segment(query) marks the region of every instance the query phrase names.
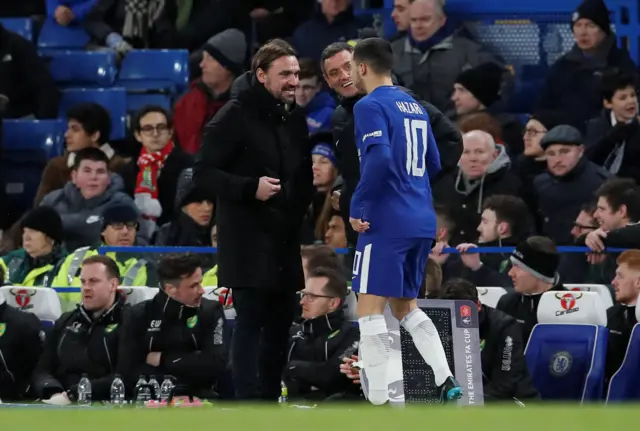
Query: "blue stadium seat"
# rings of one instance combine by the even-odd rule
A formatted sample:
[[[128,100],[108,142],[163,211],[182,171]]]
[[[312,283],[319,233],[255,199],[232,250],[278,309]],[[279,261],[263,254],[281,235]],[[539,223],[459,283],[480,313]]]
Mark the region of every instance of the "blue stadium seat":
[[[29,41],[33,41],[34,32],[33,31],[33,21],[29,18],[2,18],[0,22],[5,29],[18,34]]]
[[[544,400],[564,400],[597,401],[602,398],[607,345],[608,341],[608,330],[605,326],[593,325],[549,324],[538,324],[534,328],[525,351],[526,361],[535,386]]]
[[[50,52],[50,70],[56,82],[64,86],[89,87],[93,86],[100,87],[109,87],[113,85],[115,81],[117,73],[116,58],[115,53],[109,52],[100,52],[69,51]]]
[[[640,324],[636,324],[633,330],[623,363],[620,368],[611,379],[607,399],[607,403],[612,402],[621,402],[636,401],[640,400]]]
[[[37,45],[39,52],[47,54],[56,50],[83,50],[89,41],[89,36],[83,29],[77,26],[70,26],[64,27],[59,25],[51,19],[47,19],[44,23],[38,38]]]
[[[100,104],[110,113],[112,122],[111,140],[120,140],[126,138],[126,93],[124,88],[116,87],[112,88],[99,88],[95,89],[85,88],[69,89],[62,91],[60,111],[63,116],[70,106],[83,102],[94,102]]]
[[[188,50],[135,50],[128,53],[123,61],[116,85],[127,89],[127,112],[133,112],[146,104],[158,104],[170,108],[172,104],[174,97],[182,93],[188,86],[189,81],[188,60]]]

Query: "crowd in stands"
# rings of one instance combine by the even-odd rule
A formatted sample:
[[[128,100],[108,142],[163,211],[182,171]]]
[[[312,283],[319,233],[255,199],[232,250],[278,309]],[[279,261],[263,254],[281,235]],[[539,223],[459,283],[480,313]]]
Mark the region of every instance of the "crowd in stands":
[[[0,195],[0,285],[35,287],[81,287],[81,292],[59,292],[64,315],[45,332],[33,316],[7,306],[0,291],[0,400],[41,399],[56,404],[74,401],[82,373],[90,376],[96,400],[107,400],[114,374],[121,374],[131,392],[139,375],[176,376],[176,386],[205,397],[234,397],[228,377],[230,349],[222,305],[203,299],[203,286],[218,286],[218,265],[242,285],[262,275],[278,277],[278,261],[251,241],[277,230],[290,255],[297,259],[300,245],[304,280],[295,322],[283,322],[291,328],[282,380],[290,396],[309,400],[362,398],[357,371],[349,365],[357,359],[358,330],[345,314],[351,256],[336,254],[335,249],[353,248],[358,237],[349,224],[349,201],[359,180],[359,160],[354,143],[353,106],[360,99],[349,75],[352,47],[369,23],[354,15],[351,0],[191,0],[23,0],[0,5],[0,17],[34,17],[35,22],[82,28],[90,37],[86,50],[115,52],[121,60],[136,49],[188,49],[191,83],[171,108],[147,104],[132,115],[126,140],[111,140],[112,113],[96,102],[83,102],[59,113],[60,91],[36,45],[0,25],[0,110],[3,119],[66,119],[65,152],[47,161],[30,211],[15,216],[7,203],[4,183]],[[499,56],[476,40],[465,24],[448,18],[444,0],[395,0],[392,17],[399,32],[391,38],[395,79],[427,110],[441,157],[442,172],[431,180],[439,227],[421,295],[429,299],[466,299],[478,304],[485,392],[487,400],[538,399],[522,353],[534,325],[541,293],[566,290],[568,282],[610,285],[614,306],[607,311],[611,334],[607,379],[620,367],[635,320],[635,306],[640,290],[640,252],[604,253],[606,247],[640,249],[640,139],[637,66],[618,44],[604,0],[582,0],[571,20],[575,45],[552,65],[533,110],[525,116],[507,109],[515,76]],[[298,207],[285,214],[273,205],[249,214],[217,209],[219,198],[254,199],[262,190],[221,178],[221,170],[205,169],[213,161],[241,172],[254,172],[256,162],[300,179]],[[300,73],[292,80],[296,110],[267,109],[274,92],[255,75],[264,64],[252,59],[255,49],[274,37],[288,41],[298,54]],[[243,265],[226,261],[230,255],[167,257],[161,261],[150,253],[110,252],[98,257],[100,246],[217,246],[219,234],[239,237],[234,256],[245,256]],[[304,115],[307,128],[297,129],[311,172],[301,174],[271,155],[284,140],[278,129],[262,127],[252,109],[285,124],[294,115]],[[156,297],[127,311],[119,286],[160,287]],[[494,309],[480,303],[476,287],[500,286],[509,290]],[[224,110],[241,109],[242,121],[223,129],[216,120]],[[471,249],[483,246],[516,246],[515,253],[477,254]],[[558,245],[586,245],[592,252],[558,254]],[[507,338],[514,365],[506,370],[499,365]],[[299,211],[301,232],[290,233],[289,218]],[[218,232],[218,222],[234,226]],[[460,253],[442,253],[454,246]],[[303,188],[308,176],[313,189]]]

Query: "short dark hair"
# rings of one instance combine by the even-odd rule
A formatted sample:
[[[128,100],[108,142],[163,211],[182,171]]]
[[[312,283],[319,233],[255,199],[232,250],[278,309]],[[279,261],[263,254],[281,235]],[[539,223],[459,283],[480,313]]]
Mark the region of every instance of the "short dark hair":
[[[104,162],[109,170],[109,159],[107,155],[99,148],[92,147],[88,147],[80,150],[76,152],[76,156],[74,160],[73,166],[72,170],[78,170],[82,162],[83,161],[88,160],[98,162]]]
[[[517,238],[525,235],[530,232],[530,217],[529,210],[526,204],[521,198],[510,195],[493,195],[486,199],[483,206],[483,210],[492,210],[496,215],[497,222],[504,222],[508,224],[512,237]]]
[[[349,293],[345,276],[338,270],[334,268],[324,267],[319,267],[314,269],[309,273],[309,278],[327,278],[327,282],[324,286],[324,290],[327,295],[334,297],[339,298],[343,301]]]
[[[634,180],[629,178],[613,178],[603,183],[596,191],[596,197],[605,199],[613,211],[618,211],[622,205],[625,205],[627,212],[627,217],[633,222],[640,221],[640,189]]]
[[[111,130],[111,118],[109,112],[102,106],[93,102],[83,102],[72,106],[67,110],[66,115],[67,121],[72,120],[77,121],[88,135],[92,135],[97,132],[100,133],[98,141],[101,145],[109,141]]]
[[[317,62],[313,60],[304,58],[306,59],[300,59],[299,62],[300,68],[299,79],[304,79],[317,78],[319,81],[322,77],[322,73],[319,68]]]
[[[477,288],[473,283],[465,279],[459,278],[454,278],[449,280],[442,285],[440,293],[440,299],[447,300],[469,300],[477,303],[479,298]]]
[[[201,258],[198,254],[188,253],[184,253],[178,254],[174,253],[172,254],[167,254],[161,258],[157,266],[157,273],[162,287],[169,283],[174,284],[178,282],[183,278],[191,276],[198,268],[202,268],[203,263]]]
[[[302,258],[306,258],[308,260],[307,264],[307,268],[310,274],[315,269],[321,267],[340,269],[341,265],[339,258],[334,248],[325,244],[317,244],[303,247],[301,252]]]
[[[376,74],[381,75],[391,74],[393,66],[393,54],[390,43],[384,39],[380,38],[367,38],[358,42],[354,49],[353,53],[354,61],[357,63],[366,63]]]
[[[325,61],[331,58],[339,53],[345,51],[347,51],[352,54],[354,50],[353,46],[345,42],[334,42],[327,46],[323,51],[321,55],[321,60],[320,64],[322,72],[325,73],[324,67]]]
[[[635,90],[637,89],[637,78],[634,74],[623,71],[616,71],[605,73],[602,78],[602,96],[603,100],[610,102],[613,98],[616,92],[631,87]]]
[[[136,132],[141,132],[141,126],[140,122],[143,117],[151,113],[157,113],[162,114],[165,118],[167,122],[167,126],[172,129],[173,125],[173,119],[171,114],[168,110],[161,106],[157,105],[144,105],[141,109],[137,111],[133,118],[132,125]]]
[[[258,69],[262,69],[264,72],[268,71],[274,61],[280,58],[285,57],[296,56],[297,54],[294,48],[287,42],[281,39],[273,39],[268,42],[259,49],[253,57],[251,71],[255,73]]]
[[[553,240],[547,237],[541,236],[532,236],[526,239],[526,241],[533,250],[547,254],[559,254],[558,250]]]
[[[593,217],[595,212],[597,208],[597,203],[592,201],[590,202],[585,204],[581,206],[580,210],[581,212],[585,212],[587,214],[591,217]]]
[[[116,279],[120,280],[121,274],[118,266],[116,262],[111,258],[105,255],[93,255],[83,260],[82,265],[83,266],[94,264],[100,264],[104,266],[106,274],[109,279]]]

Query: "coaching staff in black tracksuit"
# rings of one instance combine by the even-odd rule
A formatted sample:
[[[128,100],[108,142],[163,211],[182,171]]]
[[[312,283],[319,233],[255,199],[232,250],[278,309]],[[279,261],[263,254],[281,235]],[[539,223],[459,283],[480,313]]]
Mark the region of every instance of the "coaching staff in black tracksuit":
[[[355,246],[357,239],[357,234],[351,227],[349,220],[350,200],[360,178],[360,163],[357,151],[353,119],[353,108],[355,104],[363,95],[359,94],[351,81],[349,65],[353,50],[349,44],[342,42],[336,42],[326,47],[322,54],[321,63],[325,79],[330,88],[336,92],[341,98],[341,103],[335,111],[331,120],[335,150],[340,162],[339,169],[344,182],[340,193],[340,211],[345,223],[347,234],[347,239],[350,246]],[[462,139],[460,133],[454,124],[434,106],[417,98],[410,90],[404,89],[426,109],[441,158],[442,170],[437,178],[456,168],[459,159],[462,151]]]
[[[222,108],[205,128],[203,142],[196,160],[194,181],[199,185],[210,188],[218,198],[217,205],[219,284],[232,289],[233,301],[237,315],[233,335],[232,362],[236,397],[240,399],[258,399],[277,400],[280,394],[281,373],[285,364],[288,333],[296,309],[297,291],[303,289],[304,281],[300,252],[300,236],[303,218],[311,202],[314,191],[311,164],[311,149],[304,112],[294,105],[294,91],[298,83],[299,66],[293,48],[283,40],[275,40],[262,46],[254,57],[252,71],[238,78],[232,88],[232,99]]]
[[[185,254],[164,256],[158,264],[158,272],[161,288],[154,298],[135,305],[126,312],[118,362],[119,370],[132,394],[139,376],[172,376],[176,387],[175,395],[191,395],[206,398],[214,397],[213,388],[225,371],[227,362],[225,348],[223,343],[225,323],[223,310],[220,302],[203,299],[201,258],[196,255]]]
[[[485,401],[503,401],[516,399],[522,401],[526,400],[539,399],[539,394],[535,387],[529,374],[524,354],[525,343],[522,338],[522,329],[516,320],[503,312],[481,304],[479,300],[476,285],[466,280],[457,278],[446,282],[442,287],[440,299],[455,300],[469,300],[478,304],[479,328],[481,343],[481,356],[483,379],[483,385]]]
[[[120,275],[117,264],[109,257],[96,255],[83,260],[81,272],[82,288],[82,304],[78,304],[76,310],[65,313],[56,321],[52,332],[47,336],[43,352],[33,377],[33,390],[37,397],[53,404],[67,404],[77,398],[77,385],[84,373],[88,374],[92,387],[92,400],[103,401],[110,399],[110,390],[117,364],[119,339],[122,329],[121,320],[124,307],[124,298],[117,293]]]

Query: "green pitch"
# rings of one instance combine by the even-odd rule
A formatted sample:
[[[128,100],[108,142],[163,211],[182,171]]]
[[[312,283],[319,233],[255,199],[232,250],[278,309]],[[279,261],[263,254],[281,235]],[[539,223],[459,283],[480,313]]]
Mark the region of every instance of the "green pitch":
[[[74,431],[155,431],[159,430],[188,431],[208,430],[215,431],[261,431],[266,430],[289,431],[325,431],[356,430],[406,431],[411,430],[446,431],[548,431],[595,430],[599,431],[627,429],[637,423],[640,404],[616,407],[588,406],[549,406],[464,408],[419,407],[394,409],[387,407],[375,408],[366,404],[349,407],[327,406],[311,409],[300,409],[286,406],[270,407],[210,407],[187,409],[140,410],[136,409],[64,410],[14,409],[0,409],[0,423],[3,430]]]

